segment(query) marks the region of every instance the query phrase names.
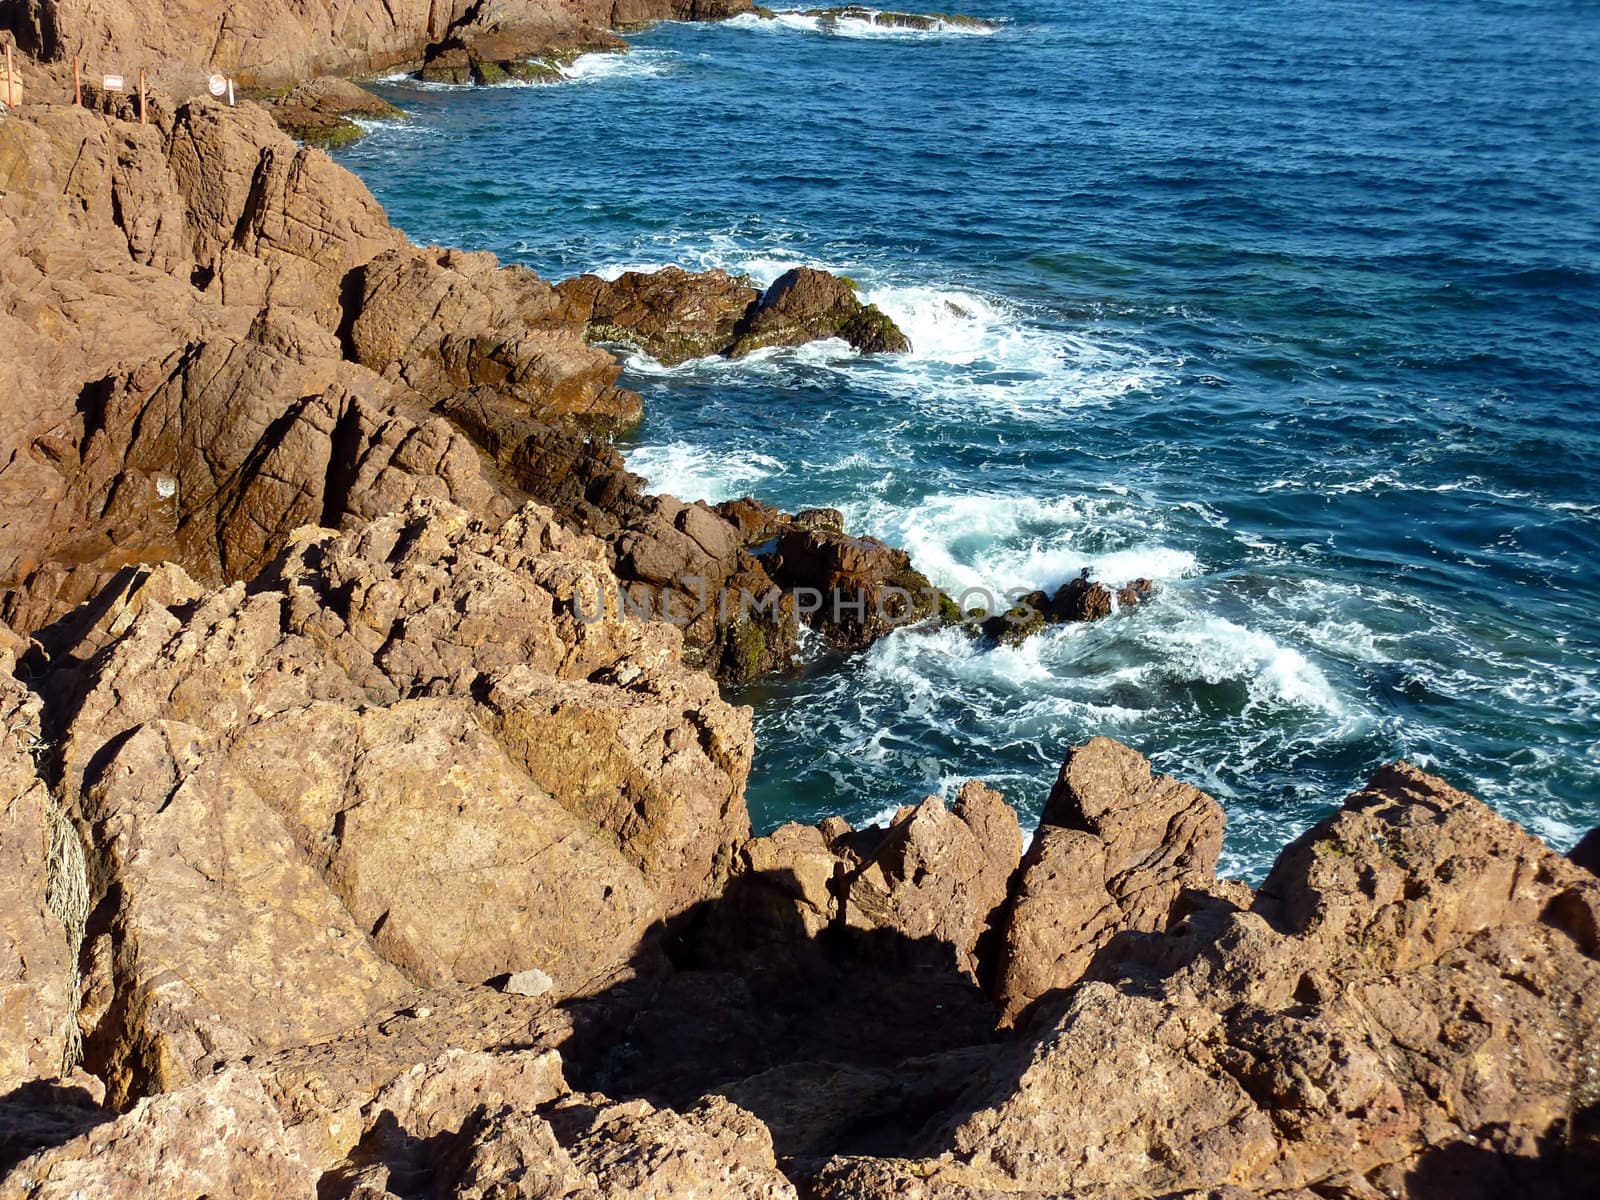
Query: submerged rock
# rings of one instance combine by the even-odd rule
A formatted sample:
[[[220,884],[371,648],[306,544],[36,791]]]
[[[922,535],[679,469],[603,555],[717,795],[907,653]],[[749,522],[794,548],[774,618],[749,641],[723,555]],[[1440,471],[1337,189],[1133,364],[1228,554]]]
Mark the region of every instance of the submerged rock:
[[[1054,625],[1100,620],[1121,609],[1134,608],[1150,600],[1157,592],[1156,584],[1147,579],[1136,579],[1113,591],[1108,585],[1091,579],[1087,566],[1078,577],[1059,588],[1053,595],[1043,591],[1025,593],[1004,613],[981,620],[978,627],[983,638],[1005,645],[1018,645],[1034,634]],[[965,620],[960,614],[949,614],[951,620]]]

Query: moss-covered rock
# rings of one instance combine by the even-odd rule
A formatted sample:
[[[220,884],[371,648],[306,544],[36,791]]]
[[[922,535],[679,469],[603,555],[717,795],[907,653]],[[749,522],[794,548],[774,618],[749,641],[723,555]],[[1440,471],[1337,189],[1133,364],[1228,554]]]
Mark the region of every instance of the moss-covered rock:
[[[257,93],[252,97],[267,105],[281,129],[307,144],[331,150],[348,145],[364,137],[364,130],[352,118],[382,119],[403,117],[401,110],[348,80],[324,77],[270,93]]]
[[[862,353],[909,352],[912,343],[889,317],[875,306],[863,304],[856,292],[855,282],[812,267],[794,268],[774,282],[742,322],[727,355],[738,358],[770,346],[796,346],[824,338],[841,337]]]

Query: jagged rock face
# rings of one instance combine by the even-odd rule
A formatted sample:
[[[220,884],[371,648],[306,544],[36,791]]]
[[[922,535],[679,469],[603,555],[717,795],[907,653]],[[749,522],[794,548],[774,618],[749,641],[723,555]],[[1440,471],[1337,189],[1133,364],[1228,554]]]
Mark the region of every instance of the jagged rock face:
[[[531,272],[518,268],[500,269],[494,255],[453,251],[418,252],[399,247],[368,262],[351,288],[357,312],[347,331],[356,360],[435,402],[480,384],[501,389],[508,398],[540,411],[546,420],[569,420],[601,433],[627,428],[638,420],[643,410],[637,394],[613,386],[622,368],[610,355],[583,345],[556,317],[558,301],[552,289]]]
[[[528,271],[498,271],[492,259],[409,247],[359,181],[316,151],[296,148],[259,109],[193,102],[160,124],[132,125],[73,108],[39,107],[0,128],[0,333],[36,352],[0,362],[0,381],[15,404],[0,481],[0,563],[4,616],[19,628],[37,629],[95,593],[127,564],[174,560],[207,585],[255,574],[298,524],[355,525],[420,495],[448,499],[496,520],[512,512],[523,496],[488,477],[469,439],[429,409],[470,382],[487,381],[547,423],[614,424],[637,418],[638,398],[613,386],[619,366],[553,317],[554,293]]]
[[[532,506],[495,531],[447,505],[417,503],[348,535],[306,534],[249,589],[237,584],[174,609],[153,601],[134,606],[63,710],[65,785],[91,829],[98,912],[90,932],[89,1058],[118,1099],[194,1079],[212,1059],[255,1054],[329,1035],[418,985],[477,982],[537,967],[567,996],[629,963],[651,921],[687,908],[715,890],[734,843],[749,834],[742,793],[751,753],[749,714],[721,702],[711,681],[680,666],[679,638],[669,626],[600,615],[599,597],[616,589],[599,543],[567,532]],[[296,1001],[309,978],[335,981]]]
[[[1197,789],[1164,776],[1153,776],[1148,761],[1131,749],[1104,737],[1069,751],[1015,883],[1006,913],[1000,920],[1000,953],[995,969],[996,997],[1008,1022],[1041,997],[1069,987],[1082,978],[1099,950],[1118,934],[1163,931],[1175,915],[1182,891],[1211,884],[1222,845],[1225,816],[1216,801]]]
[[[9,648],[0,650],[0,813],[4,813],[0,834],[0,1094],[9,1094],[27,1081],[54,1076],[64,1071],[73,1003],[74,974],[68,933],[47,900],[71,887],[69,850],[61,840],[78,836],[61,815],[39,771],[35,755],[45,752],[40,726],[41,702],[14,677],[15,657]]]
[[[10,1200],[107,1200],[128,1195],[131,1187],[144,1194],[178,1197],[225,1196],[256,1200],[316,1196],[316,1176],[285,1143],[282,1120],[258,1080],[246,1069],[234,1068],[211,1076],[181,1091],[144,1100],[120,1120],[101,1124],[73,1140],[29,1158],[0,1184],[0,1197]]]
[[[254,576],[303,523],[350,530],[417,497],[448,501],[499,522],[530,497],[553,505],[563,521],[605,539],[636,616],[680,624],[693,661],[736,683],[793,665],[802,616],[844,648],[861,648],[893,626],[876,611],[902,585],[927,609],[926,582],[899,551],[830,528],[792,537],[781,582],[753,550],[792,523],[775,510],[752,526],[706,504],[648,495],[603,437],[640,419],[640,397],[618,386],[619,362],[582,338],[601,299],[483,255],[409,246],[360,182],[319,152],[294,146],[259,109],[192,102],[144,127],[74,109],[44,108],[0,129],[0,246],[19,250],[0,257],[0,329],[39,349],[27,362],[0,361],[0,382],[16,400],[8,457],[0,461],[0,618],[37,631],[96,594],[124,566],[173,560],[204,586]],[[626,318],[683,339],[697,334],[683,296],[729,294],[733,305],[701,322],[724,342],[756,294],[723,275],[637,278]],[[804,614],[782,587],[814,587],[825,602]]]
[[[752,952],[808,950],[807,944],[830,934],[847,949],[853,942],[865,962],[912,958],[953,967],[973,980],[979,975],[978,945],[1003,905],[1021,854],[1022,838],[1016,815],[997,792],[970,781],[950,808],[938,796],[900,810],[885,830],[856,831],[837,818],[816,827],[789,825],[741,845],[726,896],[703,938],[703,961],[733,961]]]
[[[971,976],[1004,950],[982,931],[1019,918],[1037,863],[1018,871],[1016,819],[996,795],[973,783],[950,809],[934,800],[901,813],[889,830],[852,830],[838,819],[740,843],[731,886],[683,915],[668,943],[677,967],[621,968],[593,995],[563,1001],[453,983],[377,1005],[366,1022],[320,1041],[259,1053],[111,1119],[60,1102],[38,1114],[76,1138],[24,1160],[0,1188],[0,1196],[116,1195],[129,1178],[154,1181],[170,1194],[501,1197],[511,1195],[791,1196],[774,1154],[809,1196],[1257,1195],[1439,1196],[1590,1195],[1600,1174],[1592,1065],[1600,1051],[1599,881],[1463,794],[1404,764],[1381,771],[1367,790],[1285,852],[1259,895],[1207,879],[1213,804],[1112,743],[1091,743],[1068,758],[1043,832],[1095,839],[1100,892],[1133,913],[1158,910],[1174,879],[1188,880],[1177,924],[1105,943],[1092,978],[1041,1002],[1027,1028],[997,1043]],[[409,655],[369,672],[347,647],[337,671],[370,691],[414,677]],[[247,671],[230,676],[253,700],[200,689],[189,699],[202,711],[254,711],[269,692]],[[105,777],[170,727],[143,722],[96,771]],[[128,629],[108,663],[165,605],[107,618]],[[894,955],[893,945],[942,944],[943,963]],[[225,1143],[226,1155],[194,1156],[194,1129]],[[282,650],[276,690],[306,687]],[[250,635],[241,620],[221,656],[235,659]],[[175,825],[191,796],[181,784],[169,802]]]
[[[937,610],[936,592],[927,578],[915,569],[906,553],[873,537],[852,537],[839,529],[797,521],[778,535],[774,552],[768,565],[772,577],[785,588],[807,590],[802,615],[836,647],[860,650],[893,629],[927,619]]]
[[[1224,903],[1196,913],[1172,936],[1147,940],[1125,986],[1092,982],[1075,990],[1038,1042],[1020,1052],[1006,1081],[931,1144],[950,1147],[970,1176],[1003,1190],[1165,1192],[1243,1183],[1258,1189],[1343,1188],[1346,1194],[1491,1195],[1556,1188],[1598,1178],[1592,1061],[1600,1049],[1600,963],[1595,962],[1596,881],[1472,798],[1403,763],[1380,772],[1366,791],[1284,853],[1248,912]],[[1482,1163],[1462,1170],[1454,1147],[1471,1146]]]
[[[770,1135],[760,1121],[722,1097],[709,1097],[679,1113],[636,1100],[618,1103],[603,1095],[570,1091],[560,1058],[537,1023],[522,1030],[531,1045],[435,1051],[405,1036],[404,1025],[435,1017],[425,1006],[384,1023],[418,1057],[405,1066],[373,1073],[366,1043],[330,1043],[321,1048],[319,1074],[308,1076],[305,1055],[227,1069],[170,1094],[139,1101],[127,1114],[25,1160],[0,1186],[4,1199],[126,1196],[128,1184],[169,1196],[318,1197],[322,1200],[433,1195],[479,1200],[527,1196],[617,1198],[647,1194],[684,1200],[793,1200],[795,1188],[777,1169]],[[452,1031],[461,1040],[480,1041],[485,1030],[469,1025]]]

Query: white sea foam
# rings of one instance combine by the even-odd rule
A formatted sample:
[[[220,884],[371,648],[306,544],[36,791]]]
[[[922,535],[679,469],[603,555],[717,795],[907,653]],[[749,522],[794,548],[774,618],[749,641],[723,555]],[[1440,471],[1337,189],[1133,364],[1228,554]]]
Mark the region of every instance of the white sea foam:
[[[686,501],[702,499],[714,502],[748,494],[757,482],[785,471],[784,464],[765,454],[731,451],[716,451],[678,440],[661,445],[639,447],[625,455],[628,468],[647,479],[651,491],[670,494]]]
[[[380,76],[376,82],[412,90],[436,92],[463,92],[482,87],[495,89],[543,87],[561,83],[592,83],[618,79],[656,77],[670,73],[679,55],[674,50],[647,48],[624,53],[598,52],[583,54],[571,62],[557,66],[558,79],[538,78],[525,80],[510,78],[488,85],[423,80],[404,72]]]
[[[922,571],[946,590],[987,589],[998,594],[1010,589],[1054,588],[1077,576],[1086,566],[1094,577],[1115,585],[1140,577],[1169,582],[1196,573],[1200,567],[1192,552],[1150,540],[1142,531],[1159,519],[1117,497],[1067,496],[1048,499],[1016,494],[980,493],[932,496],[915,505],[903,506],[871,500],[847,506],[847,515],[860,526],[906,549]]]
[[[620,79],[658,77],[671,73],[679,56],[674,50],[648,48],[633,50],[624,54],[605,52],[584,54],[559,70],[566,81],[577,83],[592,83]]]
[[[937,18],[931,28],[921,29],[879,23],[872,18],[888,10],[864,8],[865,17],[845,16],[831,18],[807,13],[803,10],[777,10],[770,18],[753,13],[741,14],[723,23],[727,27],[760,30],[766,32],[800,32],[856,39],[897,39],[920,40],[959,37],[990,36],[999,30],[993,27],[973,26]]]
[[[1155,390],[1174,381],[1177,363],[1139,347],[1093,333],[1045,328],[1028,311],[1002,299],[959,287],[879,281],[859,263],[818,260],[769,246],[751,246],[727,235],[707,237],[695,251],[664,241],[660,259],[638,256],[604,265],[594,273],[611,280],[628,271],[652,272],[674,264],[693,270],[724,269],[766,287],[794,266],[810,266],[863,280],[862,299],[881,308],[905,331],[913,347],[909,354],[862,357],[838,340],[793,350],[770,350],[733,364],[741,371],[759,373],[767,363],[801,361],[836,370],[853,380],[870,374],[870,388],[888,393],[926,415],[943,420],[1021,419],[1037,423],[1065,421],[1084,406],[1112,403],[1132,392]],[[717,367],[704,360],[675,369],[690,374]]]
[[[1216,616],[1197,616],[1165,629],[1153,622],[1148,638],[1159,645],[1158,669],[1172,678],[1216,684],[1240,679],[1245,683],[1251,705],[1279,703],[1315,710],[1334,716],[1344,716],[1348,710],[1324,673],[1300,651],[1258,631]]]

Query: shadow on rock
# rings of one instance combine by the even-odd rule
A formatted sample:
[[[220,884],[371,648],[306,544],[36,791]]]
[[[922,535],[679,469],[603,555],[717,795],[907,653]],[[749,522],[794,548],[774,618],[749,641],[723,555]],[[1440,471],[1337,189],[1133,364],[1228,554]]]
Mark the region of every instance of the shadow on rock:
[[[568,1002],[574,1033],[562,1052],[574,1085],[619,1097],[638,1097],[659,1105],[684,1108],[706,1093],[721,1093],[768,1124],[778,1156],[789,1159],[837,1152],[891,1154],[905,1152],[931,1116],[947,1107],[986,1067],[999,1038],[998,1011],[962,962],[960,947],[939,937],[909,937],[895,930],[851,927],[847,900],[819,928],[803,919],[801,906],[773,903],[774,898],[805,895],[806,885],[793,871],[779,870],[741,875],[722,897],[702,903],[670,922],[663,937],[673,970],[641,976],[598,996]],[[847,894],[848,878],[841,873],[835,886]]]

